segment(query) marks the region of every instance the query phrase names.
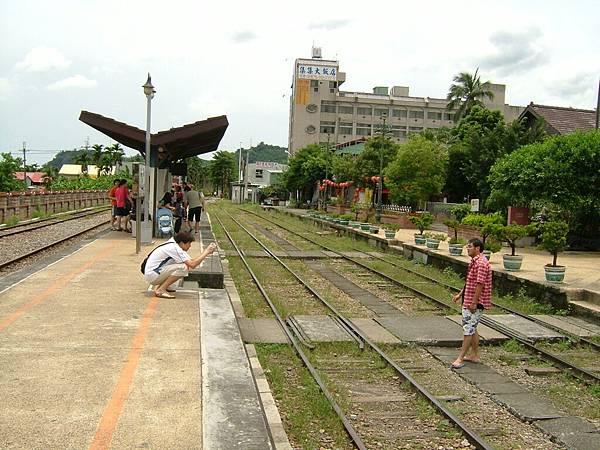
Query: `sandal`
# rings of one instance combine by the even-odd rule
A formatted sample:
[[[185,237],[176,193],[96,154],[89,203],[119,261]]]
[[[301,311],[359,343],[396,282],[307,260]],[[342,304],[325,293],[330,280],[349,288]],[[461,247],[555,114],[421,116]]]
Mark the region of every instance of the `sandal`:
[[[175,296],[170,294],[166,292],[161,293],[155,292],[155,296],[159,298],[169,299],[173,299],[177,298]]]

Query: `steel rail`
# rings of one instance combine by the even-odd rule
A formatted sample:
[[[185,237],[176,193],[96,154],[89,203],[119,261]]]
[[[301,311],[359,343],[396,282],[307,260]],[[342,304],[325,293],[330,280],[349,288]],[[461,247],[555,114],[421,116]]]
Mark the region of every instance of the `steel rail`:
[[[68,236],[52,243],[44,246],[22,255],[20,255],[6,262],[0,263],[0,269],[2,269],[21,260],[25,259],[56,246],[69,240],[91,231],[99,227],[106,225],[110,221],[108,220],[104,222],[93,226],[84,230]]]
[[[337,316],[338,320],[351,330],[357,336],[367,344],[400,375],[406,380],[422,395],[444,416],[459,428],[471,443],[478,449],[486,450],[490,450],[493,448],[476,433],[469,428],[455,415],[424,387],[419,384],[410,374],[403,369],[372,341],[357,327],[348,319],[339,312],[305,281],[291,269],[278,257],[255,237],[251,232],[232,216],[228,214],[230,218],[250,235],[255,241],[259,243],[268,254],[290,272],[302,285],[325,305]]]
[[[109,208],[102,208],[104,209],[82,210],[71,213],[68,218],[52,217],[24,224],[20,224],[13,226],[0,228],[0,239],[6,237],[15,235],[27,232],[73,220],[79,219],[83,217],[92,216],[96,214],[103,213],[109,210]],[[16,228],[20,228],[23,227],[22,229],[14,230]]]
[[[359,450],[367,450],[366,446],[348,419],[344,414],[341,408],[335,400],[333,395],[328,389],[315,368],[310,362],[300,346],[295,336],[295,333],[289,330],[266,291],[249,265],[246,259],[217,214],[216,218],[229,240],[234,247],[257,287],[273,312],[278,323],[304,364],[311,374],[324,395],[330,403],[332,407],[342,422],[348,434]]]
[[[515,340],[533,352],[552,362],[556,365],[565,370],[585,383],[591,382],[596,383],[600,382],[600,376],[568,362],[556,355],[552,353],[537,347],[519,334],[497,324],[487,317],[482,316],[481,323]],[[456,308],[432,296],[394,278],[346,255],[340,252],[286,227],[279,223],[266,218],[252,211],[245,209],[241,209],[244,211],[276,225],[285,230],[300,237],[357,265],[388,280],[425,298],[440,306],[454,310]],[[515,311],[514,314],[521,316],[524,315]],[[499,305],[495,305],[501,308],[505,308]],[[559,332],[566,334],[563,330]],[[367,252],[362,252],[364,253],[370,256]],[[535,321],[532,317],[530,320]]]

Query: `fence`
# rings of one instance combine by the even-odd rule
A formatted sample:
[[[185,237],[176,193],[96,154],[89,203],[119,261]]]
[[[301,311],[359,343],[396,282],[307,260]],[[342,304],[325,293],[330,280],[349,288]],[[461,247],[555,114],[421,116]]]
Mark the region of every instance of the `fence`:
[[[4,223],[13,216],[21,220],[32,218],[33,214],[39,211],[40,213],[49,214],[95,206],[110,205],[106,190],[83,190],[81,191],[56,191],[42,192],[38,191],[26,192],[0,192],[0,223]]]
[[[439,215],[448,218],[452,217],[450,212],[453,207],[464,204],[462,203],[455,203],[433,202],[426,202],[426,211],[427,211],[440,219]]]

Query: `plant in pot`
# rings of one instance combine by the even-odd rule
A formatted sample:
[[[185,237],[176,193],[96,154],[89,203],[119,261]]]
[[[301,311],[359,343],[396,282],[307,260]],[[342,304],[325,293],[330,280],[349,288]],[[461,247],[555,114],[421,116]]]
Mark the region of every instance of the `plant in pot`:
[[[484,245],[484,249],[483,253],[486,258],[489,262],[492,254],[492,253],[496,253],[500,251],[502,247],[501,242],[497,240],[492,237],[486,241]]]
[[[389,240],[395,239],[396,231],[397,230],[391,229],[386,229],[384,230],[385,236],[385,238]]]
[[[559,283],[564,280],[565,272],[565,266],[560,266],[556,265],[558,253],[563,251],[567,246],[567,236],[569,229],[568,224],[563,221],[549,221],[540,225],[540,243],[539,247],[549,252],[553,255],[553,263],[545,265],[545,273],[546,281],[555,283]]]
[[[441,241],[445,241],[447,239],[447,235],[442,233],[426,233],[427,237],[426,246],[431,249],[435,249],[437,250]]]
[[[497,234],[503,223],[503,219],[501,215],[497,214],[489,214],[485,215],[481,214],[468,214],[462,221],[463,224],[470,225],[478,227],[482,242],[484,245],[484,254],[488,260],[492,253],[490,249],[486,249],[486,242],[489,237]],[[489,246],[496,248],[500,245],[497,251],[499,251],[501,247],[501,243],[497,243]]]
[[[418,245],[426,245],[426,239],[423,235],[424,230],[434,222],[434,218],[431,214],[426,212],[422,214],[409,217],[409,221],[419,229],[419,234],[415,234],[415,243]]]
[[[454,256],[461,256],[463,252],[463,249],[467,242],[465,238],[459,237],[454,237],[456,238],[451,238],[449,241],[449,253]]]
[[[495,237],[502,241],[506,241],[511,249],[511,255],[505,254],[503,256],[503,265],[505,270],[510,271],[517,271],[521,268],[523,257],[522,255],[516,255],[516,241],[528,235],[530,228],[527,226],[516,224],[510,224],[499,228],[496,230]]]
[[[340,217],[340,225],[348,226],[349,225],[349,221],[352,220],[352,214],[342,214]]]

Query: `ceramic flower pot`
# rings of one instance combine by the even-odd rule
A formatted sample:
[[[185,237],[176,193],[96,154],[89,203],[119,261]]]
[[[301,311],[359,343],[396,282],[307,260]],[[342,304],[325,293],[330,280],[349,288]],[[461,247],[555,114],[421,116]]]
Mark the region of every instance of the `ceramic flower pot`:
[[[553,283],[559,283],[563,282],[565,274],[566,266],[557,266],[547,265],[543,267],[545,268],[545,273],[546,281]]]
[[[449,253],[454,256],[460,256],[462,255],[464,246],[460,244],[450,244],[449,247]]]
[[[426,244],[427,248],[434,249],[436,249],[436,251],[439,247],[440,241],[436,239],[434,239],[428,238],[430,239],[426,239]]]
[[[415,244],[420,245],[425,245],[427,240],[424,236],[417,234],[414,235],[415,243]]]
[[[385,235],[386,239],[391,240],[391,239],[395,239],[396,232],[393,230],[385,230]]]
[[[503,255],[503,265],[505,270],[510,271],[516,271],[520,270],[522,264],[523,258],[523,256],[517,255],[513,256],[504,254],[506,255]]]

